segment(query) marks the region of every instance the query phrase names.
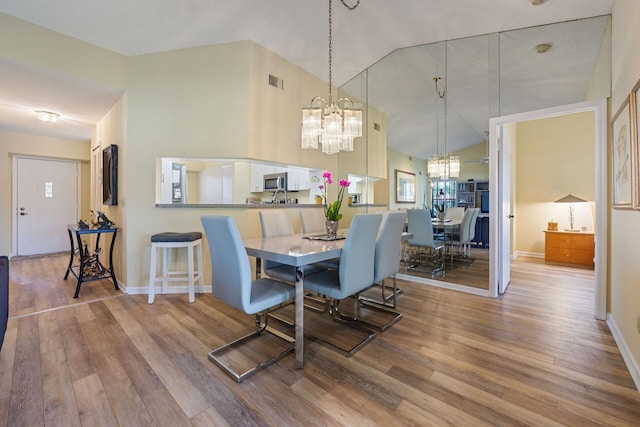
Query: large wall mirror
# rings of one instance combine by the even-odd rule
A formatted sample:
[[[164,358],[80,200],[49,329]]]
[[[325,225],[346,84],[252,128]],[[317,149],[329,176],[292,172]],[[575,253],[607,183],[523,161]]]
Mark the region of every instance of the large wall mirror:
[[[387,194],[388,209],[433,208],[439,194],[445,194],[450,206],[473,206],[482,209],[479,221],[480,233],[488,232],[488,207],[488,130],[490,118],[536,110],[610,96],[610,79],[605,70],[609,69],[610,41],[610,15],[405,48],[392,52],[342,86],[339,94],[362,101],[365,106],[366,131],[363,137],[364,148],[356,152],[339,154],[340,174],[356,173],[366,182],[385,182]],[[491,243],[482,236],[477,246],[485,250],[476,252],[461,274],[447,274],[446,279],[434,278],[485,289],[489,287],[488,248]],[[410,206],[394,203],[393,170],[410,172],[416,175],[416,203]],[[460,171],[458,177],[434,176],[427,174],[427,160],[436,154],[456,153],[460,160]],[[386,150],[384,173],[372,152],[379,140],[385,140]],[[407,270],[410,275],[432,278],[429,270]],[[373,206],[367,209],[371,212],[382,208]]]

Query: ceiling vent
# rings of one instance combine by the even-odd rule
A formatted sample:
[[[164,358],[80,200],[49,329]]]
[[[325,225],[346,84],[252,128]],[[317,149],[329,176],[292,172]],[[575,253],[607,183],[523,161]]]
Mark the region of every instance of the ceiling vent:
[[[273,75],[269,74],[268,79],[268,84],[272,86],[279,89],[284,90],[283,85],[283,80]]]

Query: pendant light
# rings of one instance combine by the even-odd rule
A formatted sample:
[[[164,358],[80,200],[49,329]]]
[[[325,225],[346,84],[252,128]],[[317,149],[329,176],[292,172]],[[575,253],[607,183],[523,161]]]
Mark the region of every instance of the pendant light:
[[[320,96],[313,97],[308,107],[302,108],[302,149],[317,149],[319,142],[322,146],[322,151],[327,154],[332,154],[342,151],[353,151],[353,139],[362,136],[362,109],[353,103],[351,99],[344,97],[339,99],[334,103],[332,97],[332,0],[329,0],[329,74],[328,85],[329,95],[328,102]],[[342,4],[350,10],[354,10],[359,4],[359,0],[352,6],[347,5],[344,0],[341,0]]]

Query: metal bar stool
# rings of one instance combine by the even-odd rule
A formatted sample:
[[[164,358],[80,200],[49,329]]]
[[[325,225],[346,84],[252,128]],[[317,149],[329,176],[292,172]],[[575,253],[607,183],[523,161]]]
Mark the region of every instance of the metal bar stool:
[[[148,304],[154,303],[155,289],[155,283],[162,280],[162,294],[166,293],[168,282],[183,281],[187,281],[189,290],[189,303],[194,302],[195,282],[197,279],[199,288],[199,292],[203,292],[202,263],[202,232],[187,232],[183,233],[171,232],[166,232],[162,233],[151,235],[151,252],[149,282],[148,297]],[[186,248],[188,261],[187,271],[175,270],[169,270],[168,251],[175,248]],[[162,276],[156,278],[156,256],[158,248],[162,248]],[[194,265],[194,250],[197,254],[197,271]]]

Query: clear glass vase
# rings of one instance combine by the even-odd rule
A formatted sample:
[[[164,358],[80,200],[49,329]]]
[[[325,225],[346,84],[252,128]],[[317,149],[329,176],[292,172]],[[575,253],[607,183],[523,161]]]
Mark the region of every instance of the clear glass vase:
[[[338,227],[338,221],[333,221],[327,220],[325,224],[327,233],[327,238],[331,239],[335,239],[337,235]]]

